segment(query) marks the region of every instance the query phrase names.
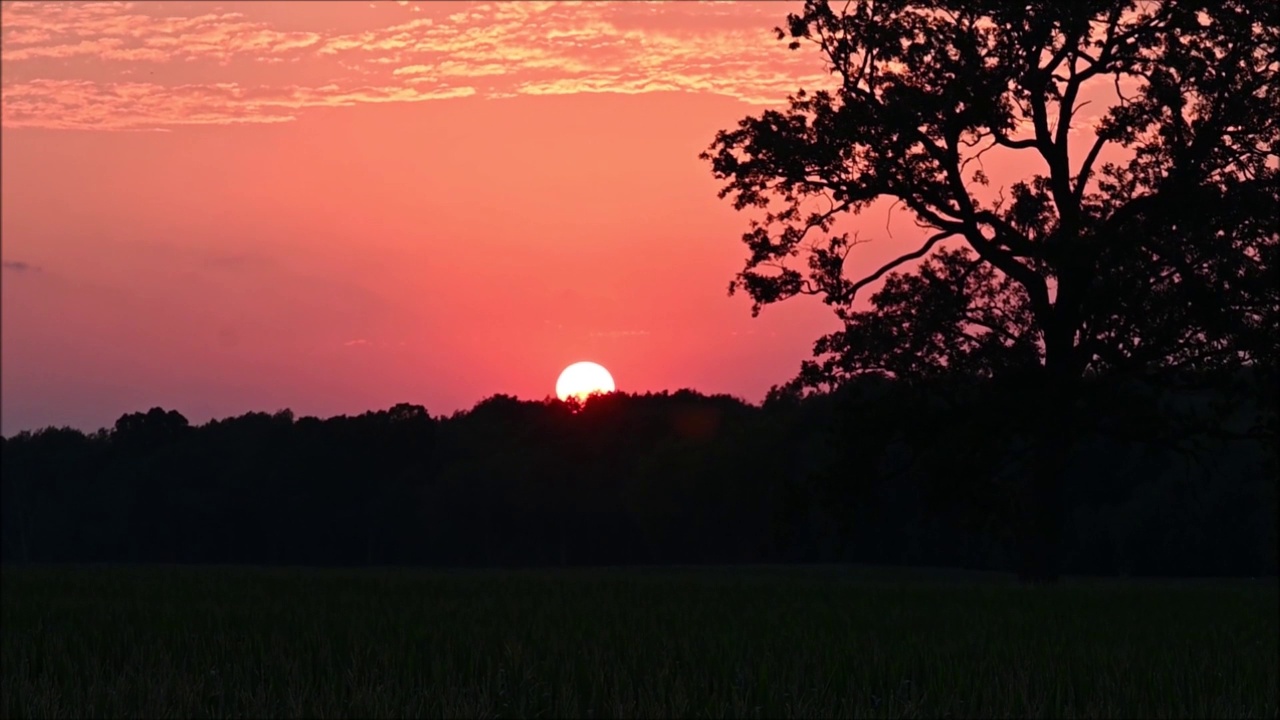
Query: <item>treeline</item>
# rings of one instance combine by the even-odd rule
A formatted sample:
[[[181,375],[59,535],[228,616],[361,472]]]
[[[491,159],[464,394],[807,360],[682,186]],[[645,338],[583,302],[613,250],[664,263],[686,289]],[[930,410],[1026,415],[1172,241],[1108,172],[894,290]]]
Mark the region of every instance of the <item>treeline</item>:
[[[1013,523],[1019,507],[1019,430],[1045,409],[1018,409],[1016,389],[973,388],[966,394],[869,378],[832,393],[803,397],[778,391],[762,406],[689,392],[598,396],[580,407],[553,400],[528,402],[497,395],[451,417],[432,417],[420,406],[402,404],[385,411],[324,419],[258,412],[192,427],[180,413],[157,409],[123,416],[111,429],[90,434],[53,428],[2,439],[2,554],[4,562],[113,562],[473,566],[837,562],[907,564],[1012,570],[1016,553]],[[1063,569],[1070,574],[1275,575],[1277,568],[1277,485],[1273,445],[1248,433],[1257,407],[1237,399],[1220,427],[1246,432],[1202,432],[1185,442],[1131,427],[1081,431],[1064,500]],[[1093,418],[1140,418],[1134,397],[1107,391],[1083,415]],[[1150,397],[1145,417],[1168,416],[1174,406],[1218,407],[1226,392],[1169,401],[1168,394]]]

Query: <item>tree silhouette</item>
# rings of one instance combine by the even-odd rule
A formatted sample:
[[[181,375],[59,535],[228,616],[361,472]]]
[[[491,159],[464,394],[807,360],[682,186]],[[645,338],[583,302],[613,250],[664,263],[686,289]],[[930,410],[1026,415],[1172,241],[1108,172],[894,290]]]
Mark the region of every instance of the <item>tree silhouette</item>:
[[[195,425],[173,410],[125,415],[112,429],[87,434],[53,427],[0,439],[0,562],[242,563],[288,565],[605,565],[687,563],[855,562],[1011,569],[1009,532],[988,511],[1000,498],[1001,483],[956,482],[957,468],[985,462],[936,443],[937,433],[921,424],[953,422],[933,385],[975,385],[953,376],[920,383],[864,375],[830,393],[777,394],[762,406],[691,392],[604,395],[579,403],[495,396],[448,417],[434,417],[416,404],[326,419],[260,411]],[[1276,472],[1263,463],[1273,448],[1255,440],[1213,447],[1197,465],[1172,452],[1094,435],[1072,454],[1065,566],[1069,572],[1090,574],[1237,575],[1276,573]],[[973,437],[1005,431],[972,421],[947,430],[989,454],[1018,449],[1014,441],[979,443]],[[966,411],[1000,415],[1006,398],[976,392]],[[923,452],[946,461],[917,462]]]
[[[1099,378],[1133,378],[1235,368],[1276,360],[1277,245],[1280,240],[1280,132],[1280,6],[1271,3],[1181,0],[1150,1],[858,0],[834,10],[826,0],[811,0],[776,33],[794,49],[816,47],[838,87],[790,96],[787,109],[744,119],[702,153],[736,208],[762,211],[743,237],[750,257],[729,288],[749,293],[754,309],[801,294],[821,296],[845,327],[816,341],[815,360],[804,363],[797,384],[822,388],[868,372],[915,379],[955,374],[992,380],[1011,401],[970,423],[1016,423],[1031,431],[1031,450],[1017,498],[1023,576],[1052,581],[1059,573],[1065,462],[1086,418],[1080,403]],[[883,200],[905,207],[925,232],[919,246],[865,275],[845,275],[857,238],[834,228],[841,215],[862,213]],[[981,164],[986,152],[1005,155],[1004,165],[1025,169],[1025,175],[1006,187],[993,187]],[[1090,133],[1081,110],[1103,87],[1113,99]],[[855,304],[859,291],[881,281],[866,310]]]

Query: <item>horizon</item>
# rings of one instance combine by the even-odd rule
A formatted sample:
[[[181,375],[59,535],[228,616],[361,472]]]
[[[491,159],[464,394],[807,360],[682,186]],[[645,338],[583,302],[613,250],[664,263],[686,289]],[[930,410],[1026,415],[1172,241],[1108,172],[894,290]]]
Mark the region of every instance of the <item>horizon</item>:
[[[541,397],[520,397],[502,393],[494,393],[479,399],[469,407],[460,408],[447,412],[438,412],[429,407],[409,402],[394,402],[388,405],[349,412],[327,415],[299,413],[288,407],[271,409],[251,408],[237,414],[213,417],[197,422],[175,409],[158,406],[123,411],[117,419],[129,415],[145,415],[152,411],[177,412],[187,420],[191,427],[201,427],[211,423],[230,421],[248,415],[278,415],[282,413],[291,413],[294,422],[306,419],[325,421],[343,418],[351,418],[388,411],[398,406],[407,405],[421,407],[431,419],[438,421],[448,420],[471,412],[484,403],[501,398],[538,405],[569,405],[575,402],[574,398],[560,399],[551,392]],[[685,387],[674,389],[631,391],[620,389],[599,393],[600,396],[614,395],[626,398],[669,398],[688,393],[702,399],[713,400],[729,399],[744,406],[759,409],[763,408],[765,401],[754,401],[728,393],[705,393],[692,388]],[[2,433],[0,437],[11,439],[24,433],[33,434],[48,430],[73,430],[88,436],[100,432],[113,432],[115,420],[105,425],[94,428],[55,425],[19,430],[12,433]],[[584,404],[591,401],[597,395],[593,393],[585,399],[575,401]]]

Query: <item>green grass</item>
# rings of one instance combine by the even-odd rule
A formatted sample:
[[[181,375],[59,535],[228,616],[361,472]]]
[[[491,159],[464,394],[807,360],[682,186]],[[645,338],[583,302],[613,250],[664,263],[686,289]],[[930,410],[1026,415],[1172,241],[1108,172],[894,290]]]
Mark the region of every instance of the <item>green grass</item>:
[[[2,683],[4,717],[208,716],[405,717],[1081,717],[1277,717],[1280,656],[1276,582],[1068,581],[1054,588],[1022,587],[1000,579],[833,569],[694,569],[443,572],[206,568],[10,568],[3,568]]]

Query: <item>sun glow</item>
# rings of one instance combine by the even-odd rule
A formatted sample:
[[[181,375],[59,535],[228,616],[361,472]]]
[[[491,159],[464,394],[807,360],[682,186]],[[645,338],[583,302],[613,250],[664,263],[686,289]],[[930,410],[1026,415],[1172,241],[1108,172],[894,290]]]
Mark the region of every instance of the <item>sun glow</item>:
[[[556,383],[556,394],[559,399],[566,400],[571,397],[584,401],[591,394],[596,392],[607,393],[615,391],[615,383],[609,372],[602,366],[593,362],[584,361],[575,363],[565,368],[560,375]]]

